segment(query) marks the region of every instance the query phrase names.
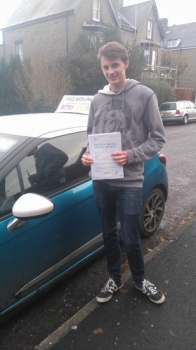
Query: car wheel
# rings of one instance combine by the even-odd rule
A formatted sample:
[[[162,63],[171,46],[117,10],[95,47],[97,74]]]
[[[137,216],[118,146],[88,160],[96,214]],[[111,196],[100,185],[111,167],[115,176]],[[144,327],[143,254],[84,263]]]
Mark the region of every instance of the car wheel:
[[[156,188],[151,191],[150,192],[143,203],[142,207],[141,218],[141,235],[145,237],[148,237],[154,234],[155,230],[156,231],[160,224],[164,213],[165,205],[165,198],[163,193],[160,189]]]
[[[188,116],[186,114],[183,119],[183,123],[182,121],[183,125],[186,125],[188,122]]]

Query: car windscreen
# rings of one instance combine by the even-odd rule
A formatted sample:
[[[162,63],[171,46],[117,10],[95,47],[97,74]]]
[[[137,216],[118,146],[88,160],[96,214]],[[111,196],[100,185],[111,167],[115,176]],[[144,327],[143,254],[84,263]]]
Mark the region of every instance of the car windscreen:
[[[174,102],[170,103],[165,103],[161,104],[160,109],[160,111],[171,110],[175,110],[176,108],[176,103]]]
[[[15,149],[23,143],[26,139],[26,137],[21,136],[17,136],[8,134],[0,133],[0,162],[5,158]]]

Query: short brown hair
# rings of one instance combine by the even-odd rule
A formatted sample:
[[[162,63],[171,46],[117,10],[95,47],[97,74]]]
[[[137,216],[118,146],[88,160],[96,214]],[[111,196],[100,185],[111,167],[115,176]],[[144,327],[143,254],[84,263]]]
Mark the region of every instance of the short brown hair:
[[[102,55],[103,56],[110,60],[111,60],[115,59],[119,57],[124,62],[128,60],[128,52],[124,46],[116,42],[108,42],[108,43],[101,47],[98,52],[97,57],[97,58],[100,64],[101,60]]]

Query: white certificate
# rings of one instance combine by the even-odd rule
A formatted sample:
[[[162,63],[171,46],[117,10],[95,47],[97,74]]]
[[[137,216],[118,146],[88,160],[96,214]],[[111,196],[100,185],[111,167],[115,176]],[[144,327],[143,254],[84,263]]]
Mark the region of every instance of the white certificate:
[[[110,179],[124,178],[123,166],[119,166],[111,157],[111,153],[122,150],[121,137],[121,132],[115,132],[113,133],[93,134],[88,136],[89,144],[90,154],[93,160],[93,164],[91,166],[91,175],[93,180]]]

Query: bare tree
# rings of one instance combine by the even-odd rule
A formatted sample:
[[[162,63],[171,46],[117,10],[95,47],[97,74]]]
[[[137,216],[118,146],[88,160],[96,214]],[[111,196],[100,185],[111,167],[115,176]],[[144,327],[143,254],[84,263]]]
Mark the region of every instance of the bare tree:
[[[32,63],[28,60],[22,63],[18,70],[16,72],[14,78],[14,83],[16,87],[17,93],[17,99],[24,105],[28,112],[54,111],[57,107],[63,95],[69,94],[72,90],[72,86],[71,81],[69,75],[66,70],[61,68],[56,61],[47,60],[42,57],[37,56]]]
[[[162,53],[162,66],[168,67],[176,69],[176,74],[178,78],[185,73],[191,72],[192,66],[189,53],[184,51],[171,51],[167,50]]]

